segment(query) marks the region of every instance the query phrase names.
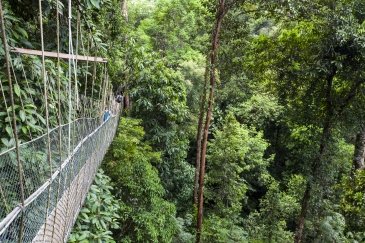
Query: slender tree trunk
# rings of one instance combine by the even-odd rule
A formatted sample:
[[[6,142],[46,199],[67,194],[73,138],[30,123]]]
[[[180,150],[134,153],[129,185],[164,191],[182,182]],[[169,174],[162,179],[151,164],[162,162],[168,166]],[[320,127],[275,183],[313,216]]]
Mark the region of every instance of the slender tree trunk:
[[[128,22],[128,6],[127,1],[129,0],[121,0],[121,8],[122,14],[126,21]]]
[[[328,116],[325,122],[321,138],[319,153],[312,166],[312,170],[313,181],[309,180],[306,185],[306,189],[303,196],[301,204],[301,211],[298,219],[297,226],[295,234],[295,243],[300,243],[303,241],[303,237],[305,222],[307,215],[309,207],[309,203],[311,198],[311,194],[312,184],[316,182],[319,176],[318,171],[321,165],[323,157],[327,148],[329,138],[331,134],[331,124],[332,116]]]
[[[128,85],[129,81],[129,71],[127,71],[126,76],[123,98],[123,108],[128,112],[131,106],[131,102],[130,101]],[[122,15],[124,18],[127,23],[129,21],[128,16],[128,0],[121,0],[121,9]],[[126,35],[125,40],[126,44],[128,42],[128,38]],[[128,60],[125,61],[128,63]]]
[[[360,169],[365,169],[365,161],[364,163],[365,155],[365,124],[363,124],[359,132],[356,137],[355,146],[354,156],[353,161],[353,172]]]
[[[216,80],[216,74],[215,70],[217,58],[217,54],[219,41],[219,35],[221,28],[222,22],[224,17],[227,12],[227,9],[225,4],[225,0],[218,0],[214,29],[213,28],[212,39],[210,57],[210,64],[209,68],[210,80],[210,84],[208,104],[208,109],[205,122],[204,129],[202,145],[200,168],[199,178],[198,213],[197,218],[196,241],[197,243],[201,243],[201,233],[203,217],[203,203],[204,183],[205,169],[206,157],[207,143],[210,123],[212,115],[214,95],[214,91]]]
[[[333,120],[335,112],[332,99],[332,91],[333,79],[336,73],[336,67],[332,71],[327,78],[326,97],[326,115],[325,119],[323,123],[323,128],[320,142],[319,151],[317,156],[312,164],[311,173],[313,180],[308,180],[301,204],[301,211],[297,222],[297,226],[294,239],[295,243],[301,243],[303,240],[303,236],[305,224],[306,217],[308,212],[311,195],[312,183],[316,183],[320,176],[319,174],[319,170],[322,165],[324,155],[327,149],[328,143],[331,135],[332,125]]]
[[[307,183],[306,188],[304,195],[302,199],[300,216],[299,216],[297,225],[298,224],[295,235],[295,243],[299,243],[302,242],[303,235],[304,229],[305,220],[307,215],[311,189],[310,183]]]
[[[204,84],[202,92],[200,101],[200,105],[198,125],[196,143],[196,157],[195,168],[194,189],[194,206],[197,207],[198,205],[198,200],[199,178],[200,171],[201,153],[202,137],[203,133],[203,122],[205,113],[206,97],[206,91],[209,75],[209,58],[207,58],[205,71],[204,80]]]

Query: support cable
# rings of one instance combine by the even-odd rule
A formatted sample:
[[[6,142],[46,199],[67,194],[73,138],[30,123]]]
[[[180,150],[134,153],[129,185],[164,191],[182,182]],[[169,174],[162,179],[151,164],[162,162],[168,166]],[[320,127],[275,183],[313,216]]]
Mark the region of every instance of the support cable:
[[[88,106],[88,102],[91,101],[87,99],[87,92],[89,68],[89,58],[87,58],[86,62],[86,74],[85,79],[84,94],[83,115],[84,117],[88,117],[87,111],[90,110],[91,106],[89,108]],[[89,185],[90,178],[86,175],[91,175],[92,171],[92,165],[91,160],[87,160],[85,164],[89,164],[85,166],[87,171],[83,173],[87,174],[83,176],[82,185],[82,193],[87,193]],[[81,46],[84,54],[85,56],[85,50],[82,31],[82,26],[80,23],[80,36]],[[90,55],[90,38],[87,38],[87,46],[86,53],[87,57]],[[84,200],[83,200],[81,196],[81,199],[79,203],[79,207],[81,208]],[[86,132],[87,127],[84,120],[84,128]],[[91,114],[90,112],[90,116],[91,118]],[[77,12],[80,13],[80,11]]]
[[[88,102],[87,98],[87,94],[88,78],[89,63],[89,59],[88,57],[90,54],[90,42],[88,38],[87,40],[87,47],[86,51],[87,55],[86,66],[86,74],[85,78],[84,93],[84,105],[83,103],[84,116],[87,117],[86,110],[87,102]],[[85,54],[85,48],[83,42],[82,29],[82,25],[80,25],[80,37],[81,45],[83,50],[84,56]]]
[[[8,61],[10,61],[10,65],[12,72],[14,76],[14,80],[16,85],[20,88],[20,86],[17,78],[16,75],[14,67],[13,67],[11,55],[9,55],[10,60]],[[19,96],[20,102],[22,110],[25,111],[24,101],[23,103],[23,101],[21,92],[20,91]],[[30,140],[33,140],[33,138],[30,130],[28,130],[28,132]]]
[[[22,54],[18,53],[18,57],[20,61],[21,69],[22,67],[23,76],[24,76],[27,87],[30,90],[31,89],[29,83],[25,70],[24,65],[22,60],[21,55]],[[33,94],[32,96],[32,94],[28,92],[30,96],[32,103],[34,104]]]
[[[6,111],[7,112],[7,116],[10,128],[11,126],[12,128],[11,117],[8,108],[7,101],[5,95],[4,89],[3,88],[2,81],[0,78],[0,87],[4,102]],[[4,192],[2,188],[2,187],[0,182],[0,193],[3,200],[4,205],[6,210],[6,213],[9,213],[11,209],[10,208],[7,202],[7,200],[5,196]]]
[[[79,112],[79,108],[78,101],[79,101],[78,96],[78,80],[76,75],[77,73],[77,59],[74,64],[75,78],[75,90],[76,108]],[[73,180],[76,180],[76,192],[80,192],[80,181],[81,175],[80,173],[83,165],[79,162],[76,164],[78,165],[77,170],[78,172],[75,179]],[[78,37],[79,33],[80,19],[80,15],[79,11],[77,11],[77,15],[76,34],[77,35],[76,40],[75,48],[76,52],[76,55],[78,55],[78,49],[79,39]],[[71,210],[71,216],[75,217],[75,212],[77,212],[76,208],[81,207],[81,205],[82,197],[79,198],[77,197],[78,193],[75,198],[72,199],[79,203],[74,203],[73,206],[74,206]],[[84,130],[85,126],[81,126],[81,134],[84,134]],[[78,134],[80,134],[80,130],[77,130]],[[82,150],[84,149],[83,145],[80,149]],[[71,224],[73,223],[71,220]],[[80,202],[77,201],[80,200]]]
[[[61,73],[60,66],[60,31],[59,10],[59,1],[57,0],[56,5],[56,25],[57,25],[56,29],[57,49],[57,80],[58,100],[57,104],[58,116],[58,144],[59,162],[59,166],[58,170],[61,171],[62,161],[63,163],[62,154],[62,120],[61,99],[61,90],[60,71]],[[59,200],[61,183],[61,175],[58,175],[58,185],[56,195],[56,203],[53,223],[52,232],[52,239],[54,239],[56,220],[58,213],[58,206],[57,204]]]
[[[106,66],[104,65],[103,65],[100,79],[98,99],[98,106],[100,114],[103,114],[105,107],[103,107],[103,103],[104,89],[103,91],[105,84],[106,80],[105,75]]]
[[[78,82],[77,74],[78,66],[78,60],[73,59],[74,63],[74,67],[75,83],[75,94],[76,110],[79,111],[79,99]],[[80,16],[80,14],[78,10],[77,12],[77,16],[76,31],[76,35],[75,52],[76,56],[78,56],[78,52],[79,34]]]
[[[94,62],[93,69],[92,84],[91,99],[91,107],[89,108],[93,109],[94,107],[94,93],[96,74],[96,62]],[[96,56],[98,51],[96,45],[95,46],[95,56]]]
[[[20,219],[20,223],[18,235],[18,242],[21,243],[23,238],[24,224],[24,203],[25,199],[24,190],[23,165],[20,158],[19,143],[19,139],[18,139],[16,119],[15,109],[14,105],[15,105],[14,99],[13,86],[9,61],[10,60],[9,56],[9,52],[7,40],[4,19],[4,15],[2,7],[2,0],[0,0],[0,17],[1,23],[2,39],[4,48],[5,56],[5,62],[7,70],[7,75],[9,83],[9,89],[12,111],[12,128],[15,141],[15,145],[17,165],[18,169],[20,192],[20,201],[22,209]]]
[[[72,108],[73,110],[72,103],[72,68],[75,63],[74,60],[73,50],[72,35],[72,1],[68,0],[68,23],[69,45],[69,54],[71,55],[71,59],[69,59],[69,82],[68,86],[69,98],[69,112],[68,117],[70,125],[68,128],[68,145],[69,157],[71,154],[71,126]],[[64,230],[63,234],[65,237],[64,241],[65,240],[69,233],[68,224],[67,222],[68,218],[72,217],[72,215],[70,215],[70,202],[72,199],[70,198],[71,194],[71,190],[70,189],[74,174],[74,163],[75,162],[71,161],[71,165],[69,179],[68,178],[69,182],[68,198],[66,208],[66,221],[64,224]],[[74,135],[72,138],[74,139]]]
[[[47,139],[47,161],[49,166],[50,178],[52,177],[53,172],[52,168],[51,153],[50,129],[49,126],[49,118],[48,89],[47,84],[46,69],[45,65],[44,44],[43,22],[42,5],[42,0],[38,0],[39,8],[39,16],[41,41],[42,61],[42,76],[44,93],[45,105],[45,111]],[[48,217],[51,197],[51,183],[48,188],[47,206],[46,207],[45,221],[46,223]],[[47,227],[47,223],[44,228],[44,232],[43,241],[45,241],[45,234]]]
[[[9,107],[8,107],[6,98],[3,86],[2,84],[2,80],[0,78],[0,87],[4,102],[7,114],[7,116],[10,127],[12,127],[11,116],[9,111]]]

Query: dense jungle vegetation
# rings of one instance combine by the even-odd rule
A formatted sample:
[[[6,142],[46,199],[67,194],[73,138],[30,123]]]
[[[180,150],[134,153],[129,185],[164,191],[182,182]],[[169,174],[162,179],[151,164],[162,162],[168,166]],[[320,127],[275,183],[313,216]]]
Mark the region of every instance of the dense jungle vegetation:
[[[91,188],[69,240],[73,242],[341,242],[365,242],[365,2],[361,0],[101,0],[74,0],[74,19],[80,18],[81,27],[73,26],[76,37],[91,54],[108,58],[107,69],[115,91],[122,90],[124,108],[117,133]],[[39,57],[20,57],[13,54],[12,63],[18,78],[14,91],[18,101],[22,100],[24,105],[15,107],[18,121],[20,140],[25,141],[44,133],[44,104],[41,94],[41,65]],[[10,46],[39,49],[38,5],[32,0],[3,0],[9,42]],[[44,0],[45,42],[47,50],[55,50],[56,4],[60,5],[61,23],[68,20],[63,8],[68,4],[63,0]],[[0,97],[0,125],[1,151],[14,146],[9,116],[10,108]],[[47,71],[50,78],[50,100],[62,99],[62,110],[68,110],[66,89],[57,91],[56,78],[57,63],[47,60]],[[68,33],[66,24],[60,31],[61,52],[68,52]],[[8,90],[4,67],[0,72],[4,101]],[[50,127],[57,126],[57,107],[50,108]],[[59,67],[62,71],[61,81],[67,83],[67,62],[62,62]],[[99,88],[92,89],[81,81],[79,89],[98,94]],[[92,68],[82,67],[79,75],[92,72]],[[4,65],[4,49],[0,46],[1,65]],[[29,79],[23,78],[24,71]]]

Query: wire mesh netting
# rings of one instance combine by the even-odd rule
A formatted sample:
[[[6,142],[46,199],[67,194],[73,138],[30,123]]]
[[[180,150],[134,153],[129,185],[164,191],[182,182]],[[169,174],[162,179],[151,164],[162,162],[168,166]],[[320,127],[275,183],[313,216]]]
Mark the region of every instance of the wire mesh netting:
[[[100,118],[83,118],[54,129],[50,131],[51,163],[47,160],[47,134],[21,145],[19,150],[20,158],[23,166],[20,172],[17,166],[15,149],[11,149],[0,154],[0,242],[62,242],[66,241],[94,177],[96,171],[106,152],[114,136],[118,121],[118,116],[112,116],[106,121],[101,123]],[[21,205],[19,174],[23,177],[24,184],[25,204]]]

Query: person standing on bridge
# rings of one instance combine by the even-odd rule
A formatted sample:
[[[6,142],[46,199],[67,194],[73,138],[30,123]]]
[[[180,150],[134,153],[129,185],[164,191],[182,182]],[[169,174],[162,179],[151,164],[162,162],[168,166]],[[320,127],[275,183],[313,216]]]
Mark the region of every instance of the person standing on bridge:
[[[107,121],[109,119],[111,115],[111,113],[109,109],[107,108],[109,107],[105,107],[105,110],[103,116],[103,122]]]

